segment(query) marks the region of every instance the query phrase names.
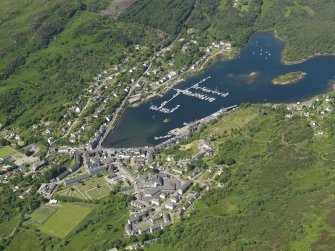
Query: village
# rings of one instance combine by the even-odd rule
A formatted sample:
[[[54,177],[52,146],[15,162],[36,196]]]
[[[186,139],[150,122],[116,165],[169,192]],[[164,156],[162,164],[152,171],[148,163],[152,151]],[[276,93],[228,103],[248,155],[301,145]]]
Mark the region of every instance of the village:
[[[105,198],[112,190],[134,196],[132,201],[128,219],[125,229],[126,235],[133,235],[145,233],[151,233],[157,230],[167,228],[184,216],[200,196],[212,187],[224,187],[222,183],[215,181],[214,177],[221,174],[223,169],[210,167],[204,169],[198,168],[189,169],[188,165],[193,165],[205,158],[214,154],[215,150],[208,140],[199,141],[198,152],[190,158],[175,161],[171,155],[164,155],[164,150],[186,139],[191,132],[195,131],[204,125],[239,108],[234,106],[229,108],[220,110],[202,119],[173,130],[174,136],[157,145],[152,147],[116,148],[103,148],[99,142],[76,147],[66,146],[49,148],[49,156],[45,158],[38,157],[39,147],[33,144],[25,147],[25,154],[15,150],[2,160],[0,166],[1,170],[0,181],[6,183],[17,174],[30,175],[37,178],[46,171],[52,162],[56,162],[58,158],[69,158],[69,165],[61,173],[47,182],[41,184],[37,191],[41,195],[52,204],[57,204],[64,196],[76,198],[85,201]],[[302,116],[310,119],[310,125],[314,130],[315,137],[322,137],[325,132],[322,129],[322,118],[330,113],[334,106],[334,98],[330,95],[324,95],[305,102],[286,105],[287,112],[285,116],[288,120],[294,116]],[[32,185],[27,186],[19,183],[12,188],[16,191],[21,191],[18,198],[25,199],[33,190]],[[11,139],[16,139],[11,134]],[[105,132],[101,130],[101,135]],[[164,159],[164,164],[160,161]],[[210,174],[210,179],[206,178]]]
[[[194,93],[191,89],[225,98],[230,94],[200,86],[201,81],[184,90],[173,87],[191,74],[200,71],[218,55],[223,54],[228,58],[235,55],[235,51],[230,42],[218,41],[206,46],[198,44],[196,39],[179,38],[174,45],[163,49],[155,54],[153,58],[140,62],[134,62],[133,56],[146,50],[137,44],[132,52],[121,64],[113,66],[97,75],[90,86],[82,94],[74,104],[70,105],[61,122],[43,121],[32,125],[31,130],[41,134],[47,143],[45,147],[34,144],[26,145],[18,133],[9,129],[2,129],[1,134],[7,143],[0,157],[0,182],[7,183],[17,175],[30,176],[35,180],[44,176],[44,181],[38,188],[36,192],[45,198],[51,204],[56,204],[68,197],[81,201],[101,200],[113,191],[133,196],[128,220],[124,228],[128,236],[152,232],[166,228],[185,216],[192,207],[193,203],[212,187],[222,187],[226,184],[213,179],[224,171],[222,167],[210,167],[202,168],[197,166],[203,159],[214,154],[216,150],[208,140],[202,140],[196,148],[196,153],[190,157],[176,161],[171,155],[165,155],[165,150],[170,148],[187,139],[190,134],[205,125],[237,109],[236,105],[221,109],[210,115],[170,131],[167,135],[158,139],[167,139],[155,146],[125,148],[106,148],[102,146],[104,140],[117,123],[126,107],[135,106],[172,88],[176,91],[175,96],[186,95],[212,102],[216,98]],[[305,102],[288,104],[285,116],[288,120],[294,116],[307,117],[316,137],[322,137],[325,133],[322,128],[322,118],[333,111],[335,103],[332,95],[322,95]],[[178,49],[182,54],[186,54],[191,48],[199,50],[199,58],[186,67],[175,65],[174,51]],[[13,191],[19,191],[18,198],[23,199],[36,190],[32,186],[18,183],[13,186]],[[158,107],[150,107],[155,111],[168,113],[179,107],[169,110],[163,106],[170,101],[166,100]],[[50,168],[57,170],[57,174],[48,179],[46,174]],[[279,105],[273,105],[274,109]]]

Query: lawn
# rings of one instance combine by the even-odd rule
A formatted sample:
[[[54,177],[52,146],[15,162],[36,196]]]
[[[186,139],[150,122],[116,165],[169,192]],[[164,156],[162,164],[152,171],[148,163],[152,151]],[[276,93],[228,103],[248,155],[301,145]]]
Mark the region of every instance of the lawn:
[[[56,212],[58,208],[56,207],[42,206],[36,210],[31,214],[31,219],[29,220],[33,223],[38,224],[42,224],[45,222]]]
[[[58,191],[57,194],[64,196],[75,197],[82,199],[88,200],[95,199],[99,199],[106,196],[110,193],[111,189],[105,179],[101,177],[94,177],[94,178],[87,180],[82,184],[80,183],[66,189]]]
[[[59,208],[56,213],[55,213],[45,222],[39,227],[41,231],[52,236],[60,238],[64,238],[93,210],[94,206],[86,204],[80,204],[66,203]]]
[[[105,184],[98,188],[93,188],[90,190],[86,191],[86,194],[90,196],[93,199],[99,199],[104,197],[108,195],[111,191],[110,186],[109,188],[108,184]]]
[[[16,150],[11,147],[7,146],[3,147],[0,147],[0,158],[4,158],[16,152]]]

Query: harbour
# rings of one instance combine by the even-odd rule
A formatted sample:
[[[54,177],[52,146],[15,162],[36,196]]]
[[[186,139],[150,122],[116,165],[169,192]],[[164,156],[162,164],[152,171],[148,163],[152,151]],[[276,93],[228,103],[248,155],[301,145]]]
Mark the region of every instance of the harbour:
[[[284,43],[274,38],[271,32],[253,34],[248,43],[235,60],[219,62],[212,65],[203,73],[190,78],[171,89],[162,97],[146,102],[135,108],[127,108],[118,124],[101,145],[107,147],[119,147],[155,145],[173,137],[168,137],[170,131],[205,117],[222,108],[245,103],[288,103],[302,101],[316,95],[329,91],[331,81],[335,79],[335,57],[329,56],[318,56],[296,64],[284,64],[281,59]],[[271,81],[278,76],[295,71],[302,71],[307,73],[307,77],[293,85],[279,86],[274,86]],[[168,119],[170,123],[163,123],[163,119]]]

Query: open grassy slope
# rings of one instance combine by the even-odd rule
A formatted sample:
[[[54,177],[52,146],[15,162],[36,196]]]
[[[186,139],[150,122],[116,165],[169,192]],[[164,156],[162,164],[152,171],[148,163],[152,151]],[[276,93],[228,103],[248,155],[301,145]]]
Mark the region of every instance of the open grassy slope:
[[[191,212],[191,217],[183,220],[164,233],[158,241],[145,250],[296,250],[332,250],[335,244],[334,206],[335,200],[333,193],[335,188],[334,179],[334,155],[335,151],[334,136],[316,137],[308,124],[308,120],[304,118],[285,119],[283,111],[268,111],[266,116],[258,112],[259,108],[255,106],[242,109],[230,115],[207,127],[194,135],[192,141],[201,138],[212,138],[212,142],[219,148],[217,154],[208,160],[208,166],[215,165],[220,162],[226,162],[230,157],[237,162],[224,171],[220,178],[225,182],[225,188],[219,189],[214,187],[199,200]]]

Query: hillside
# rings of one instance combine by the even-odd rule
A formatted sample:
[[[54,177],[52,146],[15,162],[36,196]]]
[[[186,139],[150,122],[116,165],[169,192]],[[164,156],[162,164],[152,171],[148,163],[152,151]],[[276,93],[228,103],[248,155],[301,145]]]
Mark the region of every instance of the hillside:
[[[120,62],[130,55],[135,45],[140,44],[148,48],[148,51],[137,56],[150,59],[152,51],[167,44],[178,35],[186,35],[186,31],[193,30],[202,43],[210,43],[214,40],[230,40],[239,48],[243,47],[252,33],[261,30],[274,28],[278,36],[288,42],[285,54],[286,60],[298,60],[319,53],[333,53],[335,49],[333,43],[334,39],[332,13],[334,3],[326,0],[319,1],[303,0],[287,1],[245,0],[241,1],[223,0],[207,0],[169,1],[143,0],[135,2],[122,13],[117,20],[103,14],[114,5],[108,0],[95,1],[83,0],[70,2],[61,0],[53,1],[36,0],[30,1],[15,1],[5,0],[1,2],[0,36],[4,38],[0,42],[0,123],[2,127],[10,125],[28,141],[41,141],[37,138],[33,138],[29,129],[34,124],[45,121],[52,121],[59,123],[68,108],[75,104],[74,97],[80,97],[79,103],[85,98],[82,94],[84,90],[98,73]],[[190,61],[184,56],[179,56],[182,63]]]
[[[214,96],[227,99],[244,96],[225,86],[225,80],[249,89],[251,94],[259,92],[257,85],[264,72],[247,70],[244,56],[236,74],[229,66],[218,82],[213,76],[201,76],[201,80],[187,89],[178,89],[165,95],[175,84],[196,75],[217,60],[229,60],[236,58],[254,32],[270,30],[286,43],[282,60],[288,63],[300,61],[318,54],[335,54],[334,10],[335,1],[326,0],[36,0],[0,0],[0,250],[16,251],[23,250],[123,250],[135,243],[145,250],[309,250],[314,251],[335,250],[335,168],[335,93],[335,80],[331,60],[325,60],[332,79],[321,83],[319,70],[314,75],[294,69],[291,73],[278,72],[275,83],[292,83],[316,75],[309,83],[320,84],[327,93],[300,103],[293,97],[290,104],[244,104],[227,108],[201,119],[181,121],[184,127],[159,134],[159,128],[178,124],[170,114],[182,106],[188,106],[200,116],[205,109],[203,105],[216,105]],[[146,138],[148,130],[158,134],[150,136],[160,147],[106,148],[102,143],[119,122],[122,114],[129,107],[136,115],[128,124],[134,125],[125,134],[128,139],[130,130],[141,135],[136,119],[143,117],[151,125],[142,127]],[[268,74],[270,58],[281,53],[268,50],[263,57],[263,46],[260,55],[251,50],[247,57],[266,66],[264,75]],[[184,100],[174,107],[169,102],[180,94]],[[189,97],[200,99],[201,107],[189,101]],[[283,85],[271,86],[284,96]],[[207,80],[219,85],[214,87],[202,85]],[[148,119],[143,114],[142,106],[149,112]],[[259,101],[270,102],[265,94]],[[162,96],[162,101],[151,99]],[[145,107],[140,102],[149,101]]]
[[[319,128],[327,132],[327,136],[314,136],[313,130],[309,123],[310,119],[296,116],[289,118],[284,118],[285,110],[279,107],[275,110],[268,106],[252,106],[242,108],[238,111],[220,119],[216,122],[206,126],[192,136],[166,153],[178,160],[187,158],[195,152],[183,149],[194,149],[200,139],[208,139],[218,150],[213,157],[207,157],[205,161],[208,167],[215,168],[225,166],[221,175],[206,172],[198,178],[198,182],[208,182],[216,180],[224,184],[223,188],[211,186],[210,191],[203,196],[180,222],[169,230],[164,232],[154,244],[148,246],[145,250],[270,250],[274,249],[283,250],[330,250],[335,246],[334,203],[333,193],[334,189],[334,134],[331,117],[321,120]]]

